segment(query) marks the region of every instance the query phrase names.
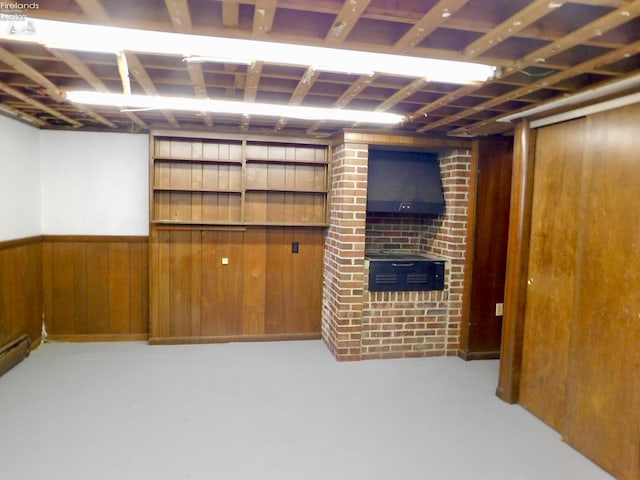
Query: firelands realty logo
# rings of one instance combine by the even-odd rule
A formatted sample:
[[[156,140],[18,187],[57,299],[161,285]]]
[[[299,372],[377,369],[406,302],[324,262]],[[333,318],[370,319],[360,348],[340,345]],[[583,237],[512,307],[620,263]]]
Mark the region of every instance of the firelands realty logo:
[[[26,3],[0,2],[0,21],[22,21],[26,19],[26,15],[25,13],[29,10],[36,10],[40,8],[39,3],[36,2]]]

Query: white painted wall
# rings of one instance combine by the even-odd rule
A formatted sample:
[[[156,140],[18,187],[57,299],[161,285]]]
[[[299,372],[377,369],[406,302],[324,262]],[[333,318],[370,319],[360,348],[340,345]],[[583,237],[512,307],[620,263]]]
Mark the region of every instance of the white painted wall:
[[[39,150],[39,130],[14,120],[0,116],[0,241],[10,240],[34,236],[41,234],[41,202]]]
[[[148,136],[144,134],[129,134],[102,132],[79,132],[40,130],[40,154],[42,234],[61,235],[148,235]]]

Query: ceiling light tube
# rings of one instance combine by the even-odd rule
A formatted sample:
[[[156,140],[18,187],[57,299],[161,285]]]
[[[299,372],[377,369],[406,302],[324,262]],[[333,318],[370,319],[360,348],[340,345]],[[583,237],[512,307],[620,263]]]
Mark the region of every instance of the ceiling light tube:
[[[356,110],[269,104],[194,98],[136,95],[127,95],[86,91],[68,91],[65,97],[70,101],[76,103],[122,108],[141,109],[154,109],[211,113],[293,118],[313,121],[320,120],[326,120],[353,123],[354,122],[389,125],[398,124],[404,120],[403,116],[391,113]]]
[[[122,51],[184,57],[218,57],[220,52],[233,52],[233,58],[252,59],[275,64],[302,66],[316,65],[328,70],[350,74],[377,73],[408,77],[425,78],[432,81],[460,84],[485,81],[493,77],[496,71],[495,67],[482,64],[362,51],[251,40],[141,30],[28,18],[23,21],[29,23],[29,28],[17,24],[0,31],[0,39],[44,44],[50,48],[117,54]]]
[[[236,57],[205,56],[189,55],[188,56],[184,56],[183,61],[189,63],[229,63],[241,65],[250,65],[256,60],[252,60]]]

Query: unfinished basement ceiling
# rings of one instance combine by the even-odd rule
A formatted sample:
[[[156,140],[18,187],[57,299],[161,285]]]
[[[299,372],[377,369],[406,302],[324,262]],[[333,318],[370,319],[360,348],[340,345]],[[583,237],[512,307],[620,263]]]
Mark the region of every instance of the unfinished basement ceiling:
[[[188,64],[178,57],[126,53],[133,94],[204,97],[243,101],[384,111],[405,115],[407,120],[387,131],[441,135],[479,135],[510,132],[514,125],[496,121],[503,116],[569,95],[640,74],[640,0],[224,0],[42,0],[37,8],[22,12],[37,18],[163,31],[222,36],[476,62],[499,66],[499,77],[480,85],[455,85],[380,74],[364,76],[319,72],[308,75],[306,68],[259,63],[248,65],[216,63]],[[121,93],[122,85],[115,56],[48,49],[40,45],[0,41],[0,98],[3,114],[16,116],[41,128],[138,132],[157,128],[214,129],[326,136],[342,128],[367,127],[363,125],[251,116],[189,113],[153,110],[125,111],[104,107],[79,107],[64,100],[64,91],[79,89]],[[623,93],[635,93],[640,87],[636,86]]]

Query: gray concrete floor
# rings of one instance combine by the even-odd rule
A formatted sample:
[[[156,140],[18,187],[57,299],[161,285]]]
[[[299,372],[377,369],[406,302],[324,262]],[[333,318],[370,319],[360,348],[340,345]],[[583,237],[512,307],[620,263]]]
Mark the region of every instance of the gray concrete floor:
[[[251,343],[179,346],[149,346],[144,343],[45,344],[0,379],[0,478],[8,480],[81,480],[278,479],[344,479],[603,480],[613,478],[561,441],[558,434],[517,405],[507,405],[494,397],[498,371],[498,361],[465,362],[456,358],[408,359],[337,363],[320,341]]]

